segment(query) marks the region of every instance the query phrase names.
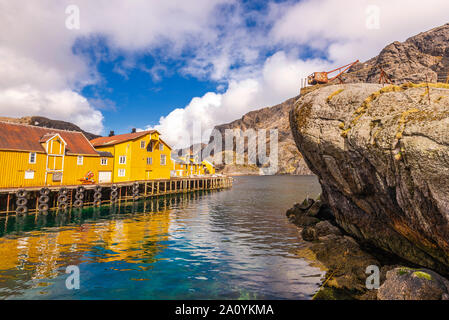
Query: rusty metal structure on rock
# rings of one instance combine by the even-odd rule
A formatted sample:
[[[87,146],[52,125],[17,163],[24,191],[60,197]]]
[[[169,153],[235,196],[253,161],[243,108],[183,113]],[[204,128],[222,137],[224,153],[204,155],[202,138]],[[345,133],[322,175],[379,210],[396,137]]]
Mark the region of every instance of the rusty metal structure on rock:
[[[359,62],[359,60],[357,60],[351,63],[335,69],[327,72],[326,71],[320,72],[315,72],[310,75],[307,77],[307,81],[309,85],[326,84],[333,81],[333,80],[338,79],[340,83],[340,84],[345,82],[344,81],[341,77],[341,75],[347,71],[353,66]],[[335,76],[329,79],[329,75],[338,71],[340,72]]]

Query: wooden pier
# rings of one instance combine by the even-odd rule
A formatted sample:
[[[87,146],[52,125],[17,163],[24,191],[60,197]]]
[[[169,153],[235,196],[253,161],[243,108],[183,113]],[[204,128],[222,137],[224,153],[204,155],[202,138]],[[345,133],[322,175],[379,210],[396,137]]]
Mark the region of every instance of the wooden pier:
[[[104,204],[119,203],[125,201],[138,201],[139,199],[204,190],[218,190],[232,187],[233,178],[224,176],[209,176],[205,177],[190,177],[174,178],[167,180],[147,180],[110,184],[59,186],[16,188],[0,189],[0,214],[7,214],[11,213],[24,214],[31,212],[47,212],[50,210],[64,210],[71,207],[80,208],[86,206],[100,206]]]

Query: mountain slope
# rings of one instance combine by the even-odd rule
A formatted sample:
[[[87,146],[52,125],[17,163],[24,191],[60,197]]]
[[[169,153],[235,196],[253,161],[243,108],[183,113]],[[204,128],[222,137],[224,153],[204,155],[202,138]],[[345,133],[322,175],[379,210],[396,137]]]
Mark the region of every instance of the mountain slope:
[[[76,125],[72,123],[64,121],[58,120],[54,120],[43,117],[37,116],[31,116],[27,117],[17,118],[4,117],[0,117],[0,121],[12,122],[17,123],[32,125],[42,127],[57,129],[82,132],[86,137],[89,140],[99,137],[100,136],[85,131],[80,128]]]
[[[267,129],[267,150],[269,150],[269,138],[270,140],[269,129],[278,129],[278,169],[277,174],[311,174],[294,143],[288,120],[288,115],[293,105],[299,97],[299,95],[273,107],[268,107],[245,114],[242,118],[229,123],[216,126],[215,129],[221,133],[223,137],[226,129],[239,129],[243,131],[250,129],[258,130],[259,129]],[[226,174],[258,174],[259,172],[257,165],[243,165],[230,164],[217,167]],[[248,157],[248,151],[245,147],[245,157]],[[224,139],[222,145],[225,146]]]

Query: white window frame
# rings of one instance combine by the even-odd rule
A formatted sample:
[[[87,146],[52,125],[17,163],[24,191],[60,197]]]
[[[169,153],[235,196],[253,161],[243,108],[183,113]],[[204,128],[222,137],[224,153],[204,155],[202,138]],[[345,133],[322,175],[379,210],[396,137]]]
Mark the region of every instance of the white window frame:
[[[145,140],[141,140],[140,143],[140,145],[141,149],[145,149],[146,141]]]
[[[84,157],[82,156],[77,156],[77,165],[83,165],[83,161]]]
[[[160,142],[159,145],[159,151],[163,151],[164,150],[164,146],[162,142]]]
[[[160,161],[160,165],[166,165],[167,163],[166,159],[166,155],[165,154],[161,154]],[[164,161],[161,160],[164,159]]]
[[[30,152],[29,155],[29,163],[32,164],[36,164],[37,156],[36,152]],[[34,157],[34,161],[32,161],[32,157]]]
[[[152,157],[147,157],[147,165],[152,165],[153,164],[152,159]]]
[[[107,165],[108,163],[108,159],[106,158],[101,158],[101,165]]]
[[[126,156],[122,155],[123,156],[119,156],[119,164],[126,164]]]
[[[118,169],[118,177],[125,177],[126,175],[126,169]]]

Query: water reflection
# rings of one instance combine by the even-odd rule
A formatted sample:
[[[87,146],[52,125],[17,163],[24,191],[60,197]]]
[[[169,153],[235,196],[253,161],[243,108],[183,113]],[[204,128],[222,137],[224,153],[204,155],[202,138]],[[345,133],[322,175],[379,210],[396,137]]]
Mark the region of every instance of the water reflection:
[[[297,229],[286,221],[284,212],[294,202],[309,193],[312,197],[320,192],[315,177],[241,177],[236,180],[233,189],[219,192],[213,191],[199,192],[119,205],[34,215],[23,217],[8,216],[0,218],[0,297],[7,298],[143,299],[284,298],[294,299],[309,298],[316,289],[322,273],[297,256],[296,252],[301,246]],[[65,268],[69,265],[78,265],[81,271],[81,289],[73,291],[65,289]]]

